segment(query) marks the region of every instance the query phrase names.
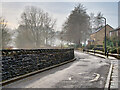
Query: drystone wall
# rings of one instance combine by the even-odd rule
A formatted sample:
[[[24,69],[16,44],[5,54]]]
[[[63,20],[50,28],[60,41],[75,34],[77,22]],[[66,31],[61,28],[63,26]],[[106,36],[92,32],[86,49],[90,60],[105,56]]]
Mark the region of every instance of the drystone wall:
[[[38,70],[54,65],[64,62],[68,60],[70,60],[74,58],[74,49],[29,49],[31,50],[25,49],[18,49],[14,50],[2,50],[1,63],[2,61],[2,81],[11,79],[12,78],[22,75]]]

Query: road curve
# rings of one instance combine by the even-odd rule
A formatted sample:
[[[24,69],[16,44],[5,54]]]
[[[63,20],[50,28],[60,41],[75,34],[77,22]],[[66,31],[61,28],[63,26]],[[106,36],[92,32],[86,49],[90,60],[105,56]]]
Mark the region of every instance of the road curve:
[[[75,51],[75,56],[77,59],[76,61],[54,68],[40,73],[18,81],[12,83],[3,87],[4,88],[102,88],[104,87],[107,76],[109,70],[110,64],[109,60],[97,57],[87,54],[81,52]],[[93,80],[91,83],[90,80]]]

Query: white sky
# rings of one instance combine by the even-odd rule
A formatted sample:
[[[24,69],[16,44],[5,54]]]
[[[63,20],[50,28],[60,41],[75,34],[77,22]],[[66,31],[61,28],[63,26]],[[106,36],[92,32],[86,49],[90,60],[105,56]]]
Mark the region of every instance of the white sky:
[[[86,0],[0,0],[3,2],[119,2],[119,0],[88,0],[90,1]]]
[[[56,26],[57,30],[60,30],[63,23],[66,19],[66,17],[70,14],[71,10],[73,10],[75,5],[79,3],[80,2],[76,2],[73,0],[67,0],[63,2],[62,2],[63,0],[60,2],[57,0],[44,0],[44,2],[43,2],[39,2],[43,0],[40,0],[38,3],[38,0],[26,0],[22,1],[24,0],[19,1],[19,0],[16,2],[16,0],[6,0],[4,1],[2,0],[2,5],[1,4],[0,2],[0,7],[1,6],[0,9],[0,13],[2,13],[2,15],[8,22],[9,27],[12,28],[17,28],[18,25],[20,20],[20,16],[23,11],[26,5],[27,6],[35,6],[42,9],[50,14],[52,17],[57,19],[57,24]],[[99,1],[101,2],[94,2],[95,0],[91,0],[91,2],[82,2],[83,5],[87,8],[87,12],[88,14],[92,12],[94,12],[96,15],[98,12],[102,12],[107,19],[107,23],[113,27],[113,28],[117,28],[118,24],[118,5],[117,1],[119,0],[114,0],[114,3],[113,0],[109,0],[109,3],[108,0],[104,0],[102,3],[101,0]],[[87,1],[85,0],[75,0],[78,1]],[[49,2],[45,2],[46,1],[51,1]],[[98,1],[100,0],[97,0]],[[24,2],[25,1],[27,2]]]

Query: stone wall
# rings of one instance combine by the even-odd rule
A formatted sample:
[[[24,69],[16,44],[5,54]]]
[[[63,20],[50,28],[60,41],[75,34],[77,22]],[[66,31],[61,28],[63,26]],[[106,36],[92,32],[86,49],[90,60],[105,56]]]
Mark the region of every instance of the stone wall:
[[[42,69],[53,65],[61,63],[65,61],[70,60],[74,58],[74,49],[32,49],[28,50],[22,49],[18,49],[16,50],[2,50],[2,61],[1,59],[2,65],[2,81],[11,79],[12,78],[22,75]]]

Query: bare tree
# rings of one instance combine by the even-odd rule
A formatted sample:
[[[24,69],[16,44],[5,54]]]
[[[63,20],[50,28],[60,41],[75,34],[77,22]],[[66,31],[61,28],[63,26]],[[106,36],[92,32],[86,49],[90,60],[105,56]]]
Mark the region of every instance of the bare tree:
[[[104,22],[101,17],[103,17],[103,15],[100,11],[95,17],[95,14],[93,13],[90,14],[90,26],[92,33],[93,33],[99,28],[103,27],[104,23]],[[98,20],[98,18],[99,18],[99,19]]]
[[[7,25],[7,21],[1,17],[0,18],[0,39],[1,37],[0,42],[0,48],[4,49],[5,48],[7,47],[11,39],[11,36],[9,32],[8,31]]]
[[[45,44],[48,45],[48,40],[52,38],[54,33],[54,29],[53,29],[56,22],[56,20],[52,20],[51,16],[50,18],[49,15],[50,14],[46,13],[44,15],[44,20],[43,21],[44,25],[43,29],[45,30],[43,30],[44,34],[43,32],[45,40]]]
[[[95,20],[96,20],[95,15],[94,13],[90,13],[90,25],[91,33],[95,32],[96,27]]]
[[[95,21],[96,25],[97,28],[103,27],[104,23],[103,19],[100,17],[103,17],[103,14],[100,12],[99,12],[96,17],[96,21],[95,19],[96,23]]]
[[[27,47],[32,48],[30,47],[35,48],[40,48],[40,45],[45,45],[45,41],[46,43],[49,37],[49,31],[50,33],[53,28],[54,28],[55,22],[55,20],[54,20],[50,17],[48,13],[46,13],[42,10],[35,7],[29,6],[30,7],[26,7],[24,12],[22,13],[21,18],[21,23],[18,29],[19,29],[18,32],[18,34],[16,42],[18,47],[20,48],[24,47],[24,44],[21,45],[23,46],[19,45],[19,44],[23,42],[27,42],[25,44],[25,48]]]

